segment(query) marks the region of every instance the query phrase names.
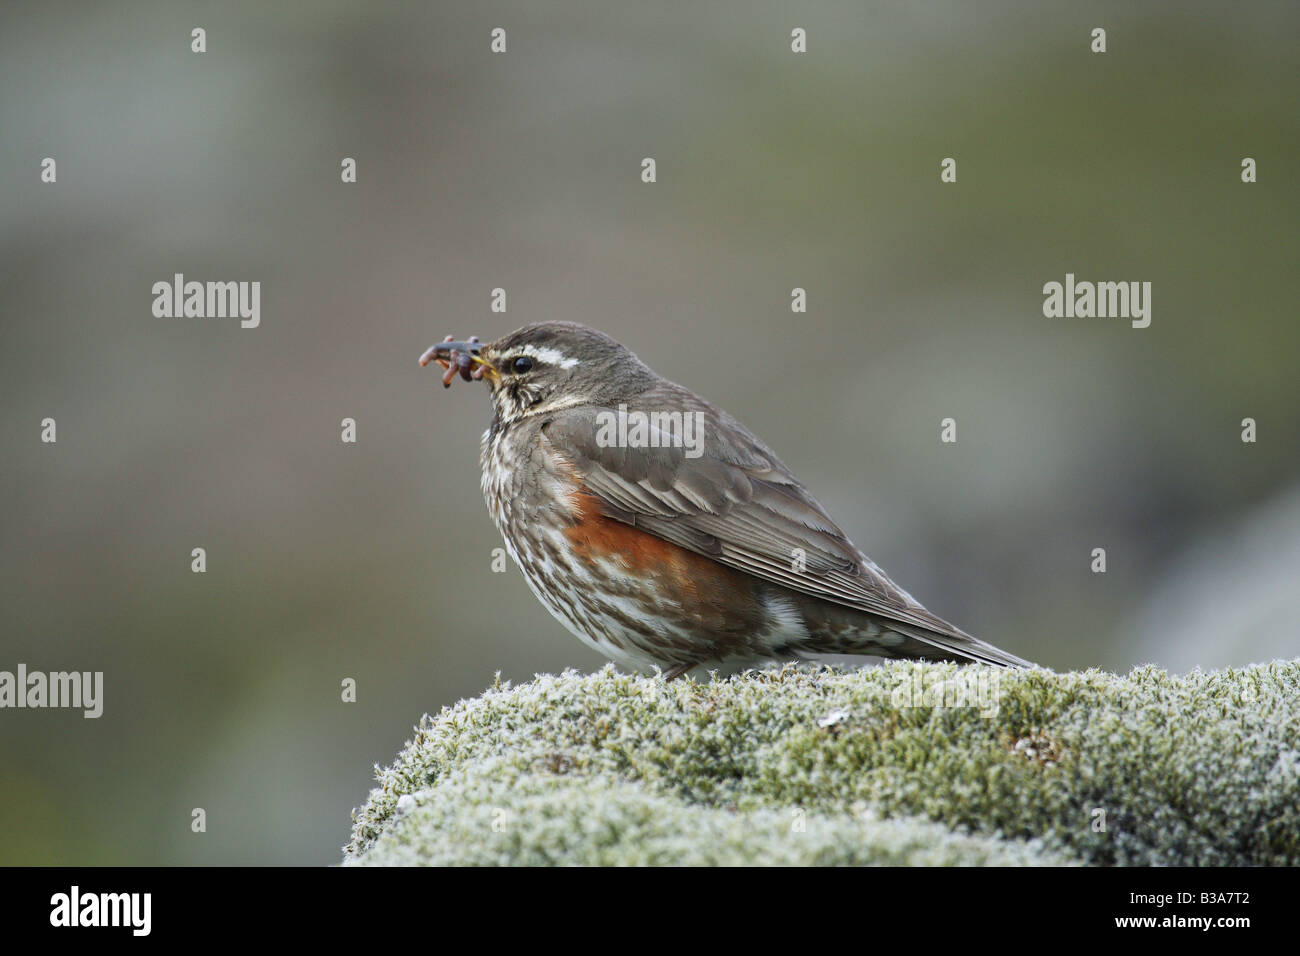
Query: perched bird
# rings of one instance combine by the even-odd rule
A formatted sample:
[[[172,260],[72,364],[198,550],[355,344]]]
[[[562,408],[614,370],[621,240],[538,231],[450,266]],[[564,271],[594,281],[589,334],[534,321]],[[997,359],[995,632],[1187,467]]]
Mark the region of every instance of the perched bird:
[[[594,649],[628,668],[660,667],[671,680],[698,666],[729,668],[774,659],[847,654],[1029,666],[1028,662],[969,635],[925,609],[858,549],[771,450],[731,415],[692,392],[659,376],[619,342],[596,330],[570,321],[529,325],[493,342],[443,340],[422,355],[421,366],[435,360],[445,368],[444,386],[459,377],[488,383],[495,414],[481,442],[482,488],[490,514],[535,595],[564,626]]]

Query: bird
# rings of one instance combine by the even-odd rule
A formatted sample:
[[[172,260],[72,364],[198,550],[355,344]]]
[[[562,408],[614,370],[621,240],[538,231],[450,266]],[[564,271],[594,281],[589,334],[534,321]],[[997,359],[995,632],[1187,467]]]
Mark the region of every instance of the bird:
[[[548,321],[524,326],[492,342],[448,336],[420,356],[421,367],[437,361],[446,387],[458,377],[488,384],[493,417],[480,442],[481,486],[489,514],[533,593],[558,621],[587,645],[627,670],[657,670],[670,681],[697,669],[733,670],[774,662],[844,655],[986,664],[1009,668],[1032,667],[1031,663],[968,634],[923,607],[857,547],[775,453],[732,415],[691,391],[660,376],[626,347],[599,330],[572,321]]]

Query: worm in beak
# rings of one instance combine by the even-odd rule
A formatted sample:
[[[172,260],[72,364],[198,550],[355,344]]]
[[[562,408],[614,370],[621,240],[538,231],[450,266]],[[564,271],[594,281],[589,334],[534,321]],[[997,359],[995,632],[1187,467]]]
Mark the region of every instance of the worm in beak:
[[[435,361],[446,370],[440,379],[445,387],[449,387],[457,375],[467,381],[480,380],[491,367],[480,355],[482,344],[477,336],[472,336],[466,341],[457,341],[449,334],[443,341],[429,348],[420,358],[419,363],[421,367],[427,366],[431,361]]]

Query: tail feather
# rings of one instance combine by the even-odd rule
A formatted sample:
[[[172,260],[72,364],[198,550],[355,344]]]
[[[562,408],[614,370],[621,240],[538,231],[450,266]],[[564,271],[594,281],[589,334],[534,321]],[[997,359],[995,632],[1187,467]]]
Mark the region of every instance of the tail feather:
[[[905,653],[899,656],[925,656],[931,659],[950,660],[961,662],[975,662],[1010,668],[1029,668],[1037,666],[1031,662],[971,636],[955,628],[950,632],[941,632],[890,622],[890,628],[905,635],[923,646],[936,652],[933,657],[928,654],[915,654]]]

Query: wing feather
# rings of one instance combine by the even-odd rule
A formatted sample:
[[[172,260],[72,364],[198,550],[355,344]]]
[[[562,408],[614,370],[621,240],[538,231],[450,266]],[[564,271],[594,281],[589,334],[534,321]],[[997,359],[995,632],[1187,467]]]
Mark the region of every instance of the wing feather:
[[[668,384],[643,395],[638,411],[698,411],[702,416],[702,447],[687,449],[671,435],[649,427],[647,446],[631,448],[599,443],[603,413],[614,415],[614,410],[583,407],[562,411],[541,429],[550,451],[568,459],[590,493],[596,496],[609,516],[759,578],[831,602],[862,610],[892,623],[900,631],[965,658],[1000,664],[1027,665],[1022,660],[974,638],[923,608],[856,547],[775,455],[734,419],[680,387]],[[795,549],[803,549],[805,570],[795,570]]]

